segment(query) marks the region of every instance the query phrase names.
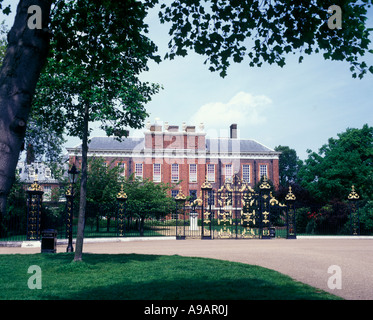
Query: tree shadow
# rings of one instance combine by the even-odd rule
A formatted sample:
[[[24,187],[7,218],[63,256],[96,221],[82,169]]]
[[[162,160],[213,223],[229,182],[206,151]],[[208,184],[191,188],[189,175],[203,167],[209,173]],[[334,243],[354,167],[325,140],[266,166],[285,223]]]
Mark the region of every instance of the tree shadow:
[[[103,254],[83,253],[83,257],[81,262],[92,265],[94,265],[107,262],[109,259],[111,263],[124,263],[134,261],[144,262],[149,261],[153,261],[159,258],[159,255],[155,255],[127,254]],[[70,263],[68,262],[74,263],[73,258],[74,260],[74,253],[60,253],[56,254],[42,254],[46,258],[54,261],[58,261],[61,263]],[[75,262],[76,264],[81,263],[79,262]]]
[[[193,279],[177,278],[171,280],[159,280],[146,283],[129,283],[128,281],[107,286],[103,286],[77,292],[66,292],[63,297],[50,295],[46,296],[45,299],[90,300],[324,300],[335,299],[321,291],[303,290],[290,285],[275,285],[267,281],[259,280],[237,280],[235,284],[230,281],[226,281],[223,279],[219,281],[193,281]]]
[[[178,262],[169,267],[167,263],[172,259],[157,255],[125,254],[110,255],[106,254],[84,254],[82,263],[68,263],[73,259],[73,254],[58,254],[45,257],[61,263],[61,265],[56,271],[68,274],[76,271],[88,274],[92,269],[99,269],[99,273],[93,270],[90,286],[86,287],[72,286],[63,291],[59,290],[57,295],[46,286],[40,298],[50,300],[191,300],[321,300],[338,298],[322,291],[293,280],[289,277],[268,269],[252,266],[253,269],[243,269],[244,273],[257,268],[252,275],[242,273],[242,277],[230,274],[229,262],[222,262],[219,266],[223,271],[220,276],[211,275],[215,270],[209,269],[209,264],[213,265],[213,259],[178,257]],[[118,265],[127,264],[131,270],[125,268],[121,269]],[[117,269],[112,274],[105,267]],[[258,272],[266,275],[258,277]],[[198,272],[205,267],[205,272]],[[108,273],[100,276],[100,272]],[[148,262],[147,267],[142,267]]]

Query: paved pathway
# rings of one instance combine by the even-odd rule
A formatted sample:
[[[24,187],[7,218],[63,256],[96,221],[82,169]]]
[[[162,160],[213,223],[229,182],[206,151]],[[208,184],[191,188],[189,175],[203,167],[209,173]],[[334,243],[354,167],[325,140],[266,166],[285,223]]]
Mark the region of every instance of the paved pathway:
[[[315,239],[301,239],[293,240],[277,239],[275,240],[188,240],[142,241],[91,243],[84,244],[84,252],[97,253],[126,253],[191,256],[213,258],[233,261],[257,265],[276,270],[297,280],[340,296],[346,299],[373,299],[373,240]],[[342,273],[342,289],[328,289],[328,279],[333,275],[328,272],[328,268],[333,265],[340,266]],[[7,253],[39,253],[41,248],[11,248],[0,247],[0,254]],[[58,245],[57,252],[65,252],[67,245]]]

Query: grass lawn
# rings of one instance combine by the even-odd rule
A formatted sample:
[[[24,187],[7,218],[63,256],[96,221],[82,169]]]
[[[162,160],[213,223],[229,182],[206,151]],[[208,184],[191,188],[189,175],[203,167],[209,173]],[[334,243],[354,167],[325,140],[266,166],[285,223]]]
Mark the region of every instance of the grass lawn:
[[[249,299],[338,299],[338,297],[293,280],[289,277],[272,270],[246,264],[203,258],[129,254],[83,254],[83,262],[72,263],[73,253],[58,253],[58,254],[0,255],[0,272],[1,276],[0,291],[0,299],[75,299],[115,299],[158,300],[165,299],[169,300],[218,299],[236,300]],[[27,272],[28,268],[33,265],[41,267],[42,277],[42,289],[28,289],[28,280],[33,274]]]

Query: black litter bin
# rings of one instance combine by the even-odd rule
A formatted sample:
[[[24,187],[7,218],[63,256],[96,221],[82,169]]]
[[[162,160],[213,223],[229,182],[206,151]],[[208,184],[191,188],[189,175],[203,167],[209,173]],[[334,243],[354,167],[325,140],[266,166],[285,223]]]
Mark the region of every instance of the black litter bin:
[[[57,231],[53,229],[42,230],[41,250],[41,253],[56,253],[57,237]]]

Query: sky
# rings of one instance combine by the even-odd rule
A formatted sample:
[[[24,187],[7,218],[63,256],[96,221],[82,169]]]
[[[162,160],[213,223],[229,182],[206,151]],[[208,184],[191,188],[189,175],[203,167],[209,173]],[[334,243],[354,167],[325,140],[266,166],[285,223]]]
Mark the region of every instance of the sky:
[[[362,79],[353,79],[347,62],[337,62],[323,59],[322,54],[305,55],[302,64],[298,63],[299,53],[286,56],[286,65],[282,68],[276,65],[268,65],[264,64],[260,67],[249,67],[248,60],[230,65],[226,78],[221,78],[217,72],[208,71],[209,65],[203,63],[205,58],[190,51],[187,56],[163,61],[159,64],[149,62],[149,71],[141,75],[142,80],[160,84],[164,87],[146,106],[149,117],[146,121],[164,123],[182,126],[183,122],[197,127],[203,121],[208,137],[228,137],[231,123],[238,124],[238,134],[241,139],[253,139],[272,149],[278,145],[287,146],[295,150],[302,160],[307,158],[307,148],[315,152],[332,137],[336,138],[338,133],[344,132],[348,128],[361,128],[364,124],[373,125],[373,74],[368,74]],[[159,23],[156,9],[152,9],[146,20],[150,28],[149,38],[157,45],[162,58],[167,51],[169,25],[163,25]],[[72,147],[80,144],[79,139],[69,137],[65,147]],[[137,130],[130,129],[130,136],[141,136],[145,129]],[[373,9],[368,14],[368,26],[373,28]],[[373,55],[368,53],[364,60],[369,65],[373,65]],[[105,136],[104,132],[95,129],[91,136]]]

